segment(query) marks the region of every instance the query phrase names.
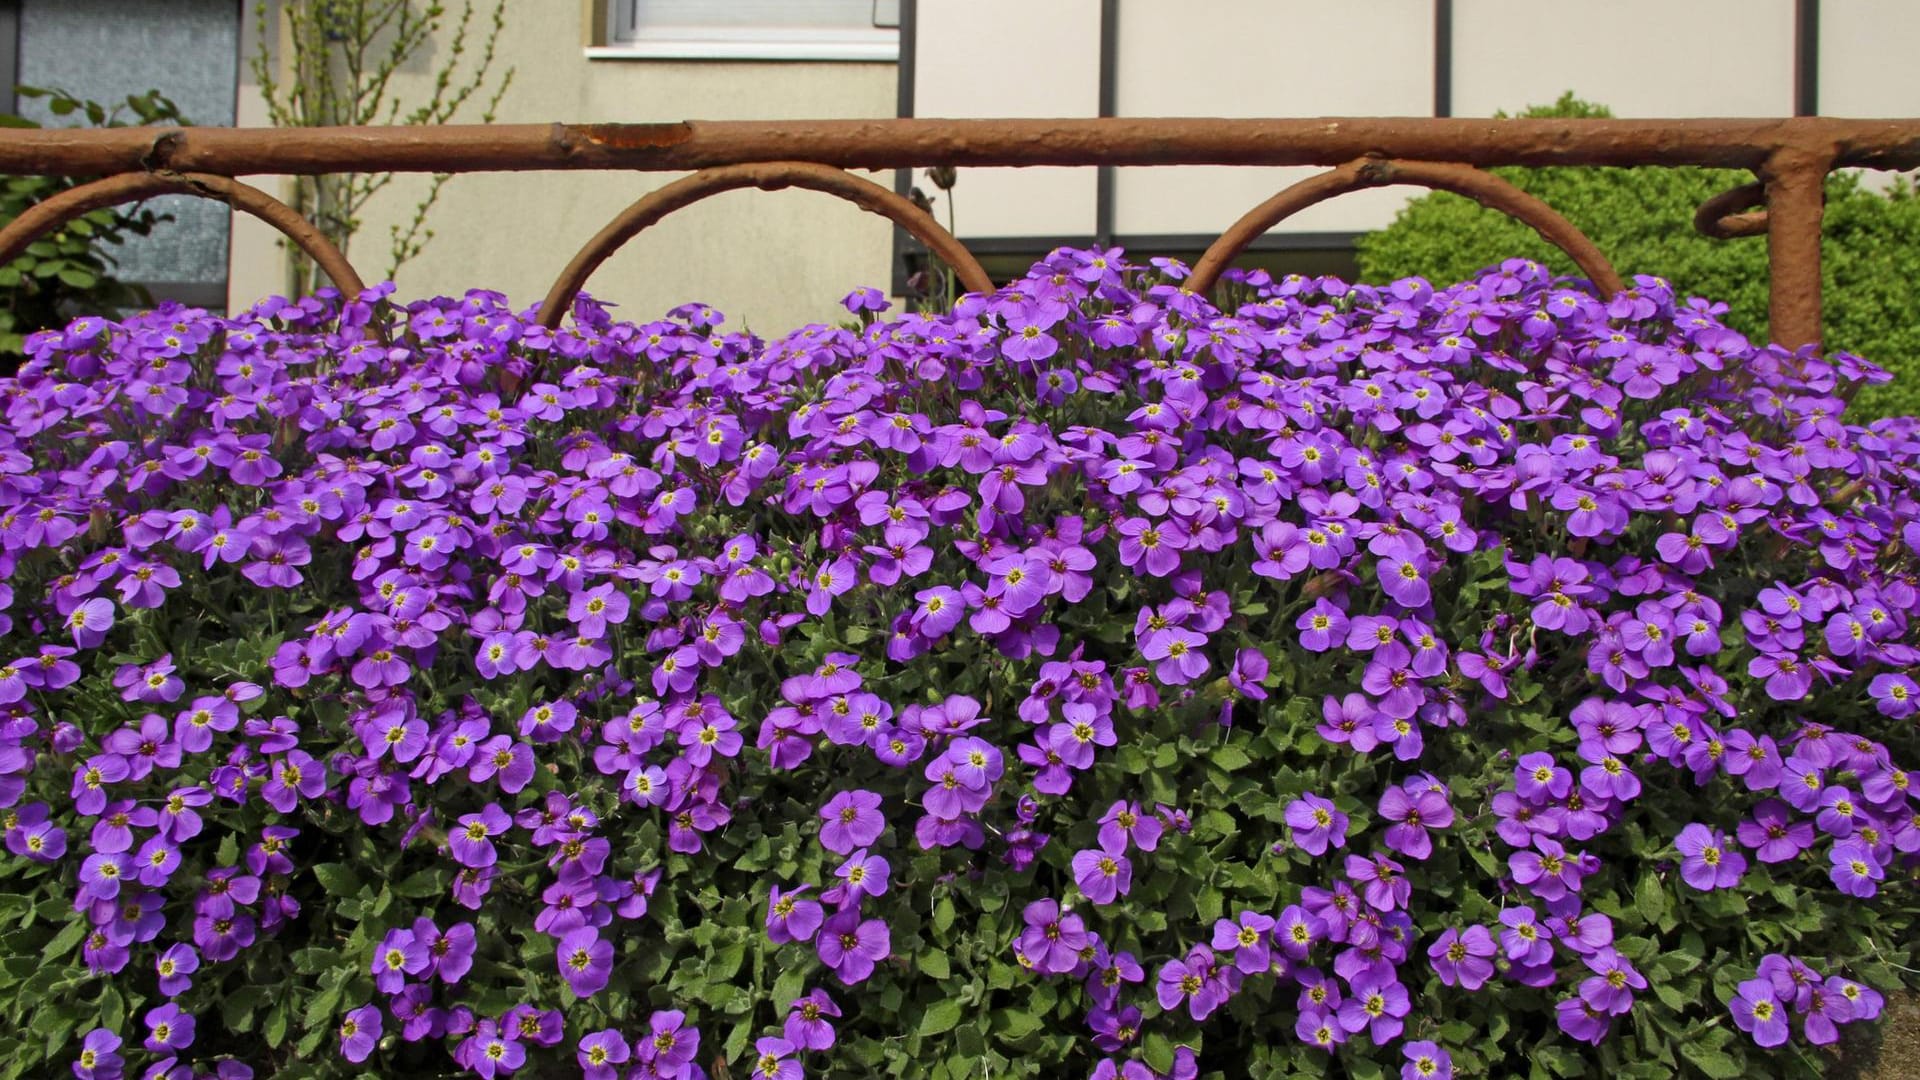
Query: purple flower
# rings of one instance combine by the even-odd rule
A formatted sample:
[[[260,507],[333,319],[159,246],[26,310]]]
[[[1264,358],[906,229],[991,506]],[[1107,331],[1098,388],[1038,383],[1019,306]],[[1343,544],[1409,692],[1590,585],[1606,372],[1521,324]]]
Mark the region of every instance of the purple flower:
[[[357,1064],[365,1062],[372,1053],[382,1035],[383,1015],[378,1005],[368,1004],[352,1010],[344,1017],[339,1028],[339,1051],[348,1061]]]
[[[388,931],[375,953],[371,966],[377,989],[384,993],[393,994],[399,992],[406,983],[408,976],[418,975],[425,971],[431,961],[431,953],[427,944],[418,940],[409,929],[396,928]]]
[[[1432,845],[1427,829],[1449,827],[1453,821],[1453,810],[1443,794],[1428,786],[1415,784],[1408,787],[1390,787],[1383,795],[1378,808],[1381,819],[1391,823],[1385,832],[1385,841],[1390,848],[1415,859],[1425,859],[1432,854]]]
[[[1814,843],[1815,831],[1811,823],[1792,820],[1790,808],[1778,799],[1766,799],[1755,807],[1752,819],[1740,822],[1736,834],[1741,843],[1754,850],[1762,863],[1777,863],[1792,860]]]
[[[1789,1036],[1786,1010],[1774,996],[1772,985],[1764,979],[1752,979],[1740,983],[1729,1006],[1736,1026],[1753,1037],[1755,1043],[1763,1047],[1772,1047],[1784,1044]]]
[[[1831,865],[1830,878],[1841,891],[1851,896],[1865,899],[1874,896],[1878,890],[1877,883],[1885,878],[1884,868],[1868,845],[1856,838],[1834,844],[1829,853]]]
[[[1150,853],[1156,850],[1164,828],[1156,816],[1144,814],[1138,802],[1122,800],[1113,803],[1098,821],[1101,827],[1097,839],[1102,850],[1124,854],[1130,844]]]
[[[1880,713],[1894,719],[1902,719],[1912,715],[1920,708],[1920,685],[1903,673],[1883,673],[1875,677],[1869,685],[1868,691]]]
[[[1154,522],[1141,518],[1127,518],[1118,523],[1117,530],[1121,537],[1120,550],[1122,564],[1130,569],[1139,569],[1153,577],[1167,577],[1181,566],[1181,552],[1189,539],[1185,530],[1173,520]]]
[[[1130,861],[1124,856],[1096,848],[1079,851],[1072,857],[1072,867],[1076,883],[1091,902],[1097,905],[1111,904],[1131,890],[1132,868]]]
[[[76,647],[82,649],[94,648],[102,642],[114,623],[114,604],[109,600],[97,597],[85,601],[75,607],[66,617],[65,624],[72,635]]]
[[[1790,652],[1773,653],[1763,652],[1749,662],[1747,670],[1751,677],[1765,680],[1765,688],[1769,697],[1776,701],[1791,702],[1802,700],[1811,689],[1813,681],[1813,668]]]
[[[1223,990],[1213,978],[1214,956],[1210,950],[1197,946],[1183,959],[1170,960],[1158,971],[1156,994],[1162,1008],[1170,1011],[1184,1004],[1190,1017],[1196,1022],[1204,1021],[1224,1000]]]
[[[326,789],[325,767],[304,751],[294,749],[274,762],[270,778],[261,791],[263,800],[282,813],[292,813],[302,798],[310,800],[319,797]]]
[[[871,845],[879,838],[887,823],[880,811],[882,797],[874,792],[856,789],[838,793],[829,800],[819,813],[824,822],[820,832],[820,842],[827,850],[843,855]]]
[[[630,610],[630,599],[610,583],[604,583],[582,593],[575,593],[570,599],[567,616],[578,628],[579,633],[590,638],[599,638],[605,635],[607,626],[625,623]]]
[[[1301,631],[1298,639],[1302,647],[1312,652],[1324,652],[1345,639],[1349,621],[1345,613],[1323,597],[1296,620],[1295,627]]]
[[[837,1005],[823,988],[815,988],[791,1003],[784,1024],[782,1036],[798,1050],[826,1050],[832,1048],[836,1040],[836,1032],[830,1020],[840,1018],[842,1014]]]
[[[1426,1039],[1404,1043],[1401,1050],[1407,1061],[1402,1067],[1402,1080],[1452,1080],[1453,1073],[1450,1055],[1435,1042]]]
[[[1566,769],[1558,766],[1551,753],[1535,752],[1521,756],[1515,769],[1517,794],[1533,802],[1565,798],[1572,787],[1572,773]]]
[[[1383,590],[1399,605],[1409,610],[1417,610],[1426,606],[1431,598],[1431,591],[1419,560],[1412,556],[1402,555],[1380,560],[1376,565],[1376,574]]]
[[[1296,960],[1304,960],[1315,942],[1327,936],[1326,922],[1299,905],[1290,905],[1281,912],[1273,936],[1286,955]]]
[[[701,1039],[698,1029],[686,1024],[685,1014],[678,1010],[655,1011],[649,1018],[648,1033],[636,1041],[634,1049],[636,1058],[662,1077],[683,1077],[698,1051]]]
[[[1001,342],[1001,350],[1008,359],[1022,363],[1036,362],[1053,356],[1059,347],[1058,340],[1046,333],[1060,318],[1048,305],[1029,305],[1007,315],[1007,331]]]
[[[1217,951],[1232,955],[1234,966],[1244,974],[1253,975],[1266,973],[1272,967],[1271,933],[1277,923],[1274,918],[1252,911],[1242,911],[1237,920],[1220,919],[1216,921],[1211,945]]]
[[[1537,922],[1536,913],[1529,907],[1509,907],[1501,910],[1499,917],[1504,927],[1500,936],[1507,958],[1516,965],[1539,966],[1550,962],[1553,955],[1551,943],[1553,938],[1551,930]]]
[[[1211,665],[1201,648],[1208,641],[1205,635],[1184,627],[1169,627],[1148,638],[1141,648],[1142,657],[1155,663],[1154,675],[1164,685],[1184,685],[1204,675]]]
[[[1058,902],[1051,899],[1043,899],[1028,903],[1023,910],[1024,929],[1015,942],[1016,950],[1037,970],[1045,974],[1062,974],[1072,971],[1081,961],[1080,953],[1094,941],[1086,930],[1083,918],[1075,912],[1063,912]]]
[[[462,815],[455,828],[448,831],[448,847],[455,861],[463,866],[477,869],[494,865],[498,857],[491,838],[503,834],[511,827],[512,821],[497,804],[489,803],[481,812]]]
[[[560,939],[556,954],[559,971],[576,997],[585,998],[592,996],[607,985],[610,977],[614,949],[611,943],[601,938],[596,928],[583,927],[570,932]]]
[[[477,947],[476,929],[472,923],[463,922],[455,924],[442,933],[429,918],[415,919],[413,929],[416,939],[426,943],[430,958],[428,973],[451,985],[458,984],[471,969]]]
[[[503,1032],[493,1020],[480,1020],[470,1035],[455,1051],[455,1060],[487,1080],[516,1071],[526,1060],[526,1046],[513,1037],[512,1031]]]
[[[618,1067],[630,1059],[631,1049],[625,1037],[616,1030],[598,1030],[582,1036],[576,1048],[576,1059],[583,1071],[583,1080],[616,1080],[620,1072]]]
[[[861,895],[877,897],[885,894],[889,885],[890,867],[886,859],[876,855],[869,855],[866,848],[861,848],[852,853],[835,871],[835,876],[842,880],[849,900],[857,902]]]
[[[167,948],[156,960],[156,968],[159,978],[159,990],[168,997],[178,996],[192,987],[191,975],[199,969],[199,956],[192,946],[182,943],[175,943]]]
[[[1809,1042],[1815,1045],[1831,1045],[1839,1040],[1838,1025],[1853,1020],[1853,1004],[1841,991],[1842,986],[1830,979],[1825,982],[1811,987],[1804,1013],[1803,1030]]]
[[[1309,854],[1317,857],[1325,854],[1329,847],[1344,847],[1349,819],[1335,807],[1333,803],[1311,792],[1305,792],[1287,805],[1284,816],[1294,843]]]
[[[834,599],[850,590],[858,583],[856,566],[849,557],[842,555],[821,567],[812,575],[806,601],[806,607],[809,613],[817,617],[825,615],[832,605]]]
[[[1558,900],[1579,887],[1580,877],[1575,861],[1558,842],[1543,836],[1533,837],[1534,850],[1522,850],[1509,856],[1509,869],[1516,882],[1529,888],[1543,900]]]
[[[804,885],[790,891],[784,891],[777,885],[771,887],[766,927],[770,940],[777,944],[795,941],[811,941],[821,926],[824,915],[821,904],[800,895],[812,886]]]
[[[1296,1036],[1304,1043],[1332,1054],[1334,1048],[1345,1043],[1348,1037],[1346,1030],[1333,1015],[1321,1010],[1303,1010],[1297,1018],[1295,1028]]]
[[[864,981],[872,974],[878,962],[891,956],[891,937],[888,925],[880,918],[861,920],[857,909],[848,908],[827,919],[820,927],[816,948],[821,962],[831,969],[844,985],[854,985]]]
[[[1429,948],[1428,955],[1435,972],[1446,985],[1458,985],[1469,991],[1479,989],[1494,975],[1495,967],[1492,959],[1498,950],[1490,934],[1484,926],[1472,925],[1463,932],[1449,927]]]
[[[1357,1034],[1365,1030],[1376,1045],[1384,1045],[1399,1037],[1404,1027],[1402,1019],[1412,1010],[1406,987],[1393,978],[1370,973],[1354,980],[1351,994],[1336,1012],[1340,1025],[1350,1034]]]
[[[124,1060],[117,1051],[123,1043],[118,1035],[106,1028],[93,1028],[83,1038],[80,1051],[71,1066],[73,1074],[79,1080],[118,1080],[122,1075]]]
[[[1627,959],[1608,946],[1582,958],[1594,975],[1582,981],[1579,988],[1580,997],[1596,1010],[1612,1015],[1624,1014],[1630,1009],[1633,1002],[1632,990],[1648,988],[1646,981]]]
[[[81,890],[80,897],[85,900],[110,901],[119,895],[123,881],[132,876],[132,859],[123,853],[95,853],[84,860],[80,869]]]
[[[1676,850],[1682,855],[1681,876],[1687,884],[1701,891],[1735,887],[1746,870],[1746,859],[1731,848],[1725,834],[1700,823],[1691,823],[1682,829],[1675,842]]]
[[[755,1041],[755,1061],[751,1075],[759,1080],[801,1080],[804,1074],[801,1064],[792,1057],[801,1049],[785,1038],[765,1037]]]
[[[175,1003],[169,1002],[147,1012],[143,1018],[149,1033],[143,1044],[149,1051],[160,1054],[181,1050],[191,1045],[194,1040],[196,1023],[192,1014],[183,1012]]]

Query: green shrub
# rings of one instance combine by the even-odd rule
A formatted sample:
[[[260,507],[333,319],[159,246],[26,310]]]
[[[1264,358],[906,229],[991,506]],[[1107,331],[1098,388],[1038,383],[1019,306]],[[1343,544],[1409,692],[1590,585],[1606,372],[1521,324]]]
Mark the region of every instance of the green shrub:
[[[1696,168],[1566,168],[1490,169],[1550,205],[1594,240],[1623,276],[1654,274],[1670,279],[1683,295],[1712,297],[1729,305],[1726,323],[1757,340],[1768,339],[1768,271],[1765,239],[1714,240],[1693,230],[1693,214],[1706,198],[1754,180],[1746,171]],[[1825,342],[1828,348],[1856,353],[1896,372],[1894,383],[1865,389],[1856,403],[1862,417],[1920,414],[1920,307],[1911,284],[1920,276],[1920,199],[1904,179],[1884,196],[1862,188],[1854,175],[1838,174],[1828,180],[1824,254]],[[1412,201],[1388,228],[1362,236],[1357,247],[1362,278],[1375,283],[1415,275],[1437,282],[1467,279],[1489,266],[1516,255],[1540,260],[1563,274],[1578,272],[1570,260],[1521,223],[1458,195],[1437,193]],[[1528,108],[1527,117],[1609,117],[1608,109],[1565,95],[1553,105]]]
[[[33,243],[23,255],[0,268],[0,363],[10,370],[26,335],[39,330],[59,328],[81,313],[116,312],[151,306],[153,298],[140,286],[116,280],[110,247],[129,235],[146,235],[167,217],[136,207],[132,209],[104,208],[85,215]],[[49,110],[57,117],[75,116],[92,127],[114,127],[151,124],[182,125],[186,123],[173,102],[156,91],[128,97],[123,105],[110,108],[58,90],[23,87],[18,90],[23,97],[48,98]],[[0,179],[0,225],[8,224],[32,206],[77,185],[73,180],[59,177],[17,176]],[[22,116],[0,114],[0,127],[36,128],[42,125]]]

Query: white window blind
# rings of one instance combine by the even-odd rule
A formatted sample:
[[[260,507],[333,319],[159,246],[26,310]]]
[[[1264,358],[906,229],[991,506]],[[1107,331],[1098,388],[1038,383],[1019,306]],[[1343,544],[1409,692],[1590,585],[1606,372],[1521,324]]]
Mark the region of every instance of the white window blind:
[[[591,50],[595,56],[701,59],[897,61],[899,0],[617,0],[607,48]]]

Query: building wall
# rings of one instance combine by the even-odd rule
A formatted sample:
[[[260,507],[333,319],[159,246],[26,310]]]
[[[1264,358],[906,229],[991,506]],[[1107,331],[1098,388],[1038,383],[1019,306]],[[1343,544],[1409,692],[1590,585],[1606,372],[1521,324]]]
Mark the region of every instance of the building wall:
[[[1799,4],[1792,0],[1453,0],[1368,0],[1330,5],[1320,0],[1117,0],[1109,59],[1113,114],[1120,116],[1285,117],[1434,116],[1485,117],[1551,103],[1569,91],[1624,118],[1787,116],[1795,113]],[[1035,16],[1021,0],[917,0],[918,35],[903,45],[903,66],[912,73],[916,116],[1096,116],[1101,8],[1100,0],[1052,0]],[[1913,116],[1920,112],[1920,86],[1909,59],[1920,49],[1920,3],[1915,0],[1820,0],[1815,55],[1817,112],[1829,116]],[[1203,243],[1275,191],[1319,170],[1312,168],[1115,168],[1110,222],[1114,235]],[[1018,236],[1044,241],[1092,237],[1094,179],[1091,167],[1067,178],[1065,170],[961,170],[952,206],[961,239],[991,238],[1002,251]],[[1400,187],[1353,193],[1314,207],[1279,225],[1273,233],[1336,238],[1385,226],[1417,189]]]
[[[1790,115],[1796,108],[1796,0],[1614,0],[1603,12],[1577,0],[1452,0],[1448,79],[1438,83],[1437,0],[1374,0],[1333,8],[1315,0],[1120,0],[1111,56],[1116,115],[1281,116],[1431,115],[1443,102],[1452,116],[1484,116],[1550,102],[1567,90],[1628,116]],[[1101,65],[1101,0],[913,0],[914,40],[902,42],[902,63],[589,59],[594,24],[611,0],[510,0],[499,63],[518,72],[497,119],[530,123],[895,116],[901,72],[918,117],[1091,116],[1099,112]],[[836,299],[855,284],[889,285],[892,232],[888,224],[818,193],[741,191],[689,208],[634,240],[597,273],[588,290],[642,319],[688,299],[709,303],[764,332],[837,315]],[[398,274],[403,297],[489,287],[534,305],[571,254],[627,202],[673,178],[670,174],[473,174],[452,180],[430,222],[437,235],[425,254]],[[1823,0],[1815,55],[1818,112],[1837,116],[1916,115],[1920,92],[1903,59],[1920,50],[1920,1]],[[1058,241],[1090,242],[1095,230],[1096,169],[963,169],[951,202],[933,193],[958,235],[1025,258]],[[1250,206],[1314,169],[1115,169],[1109,224],[1118,236],[1204,243]],[[1343,249],[1352,233],[1385,226],[1414,189],[1359,192],[1311,209],[1274,230]],[[235,227],[231,299],[238,305],[285,287],[273,234],[242,222]],[[370,207],[352,259],[370,281],[385,275],[389,228],[409,215],[426,178],[404,177]],[[432,68],[423,62],[394,82],[406,101],[418,100]],[[243,64],[239,123],[266,122]]]
[[[723,194],[677,213],[636,238],[597,271],[586,290],[634,319],[647,319],[694,299],[725,311],[730,323],[774,335],[805,322],[845,316],[837,301],[856,285],[886,286],[891,256],[891,225],[819,193],[740,191]],[[517,71],[496,119],[499,123],[595,122],[890,117],[896,112],[895,63],[768,62],[587,59],[594,5],[573,0],[509,0],[496,68]],[[537,305],[574,251],[631,201],[682,173],[547,172],[461,175],[447,183],[428,223],[436,235],[423,254],[402,268],[396,278],[402,298],[457,293],[469,288],[499,289],[517,305]],[[391,227],[409,218],[428,181],[422,176],[402,176],[370,203],[349,258],[369,282],[386,276]],[[284,288],[277,246],[269,230],[237,229],[233,299],[241,305]],[[408,105],[420,100],[448,43],[443,33],[432,58],[395,78],[394,89]],[[241,123],[265,122],[250,75],[243,73]],[[873,177],[891,187],[891,173]]]

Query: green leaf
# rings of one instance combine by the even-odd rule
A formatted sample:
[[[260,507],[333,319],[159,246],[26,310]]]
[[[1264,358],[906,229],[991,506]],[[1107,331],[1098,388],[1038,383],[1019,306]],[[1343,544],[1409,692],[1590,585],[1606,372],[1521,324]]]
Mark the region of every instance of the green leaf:
[[[785,966],[774,985],[772,993],[772,1003],[778,1010],[785,1010],[791,1002],[800,997],[805,989],[807,978],[807,968],[802,965]]]
[[[742,943],[736,942],[716,950],[706,967],[705,978],[714,981],[729,981],[739,970],[744,960],[745,948]]]
[[[946,998],[934,1003],[922,1015],[917,1031],[921,1037],[941,1034],[951,1030],[957,1026],[963,1014],[962,1006],[956,999]]]
[[[1680,1042],[1680,1054],[1697,1067],[1706,1075],[1714,1080],[1735,1080],[1747,1074],[1742,1066],[1730,1055],[1691,1040]]]
[[[329,980],[323,979],[323,989],[309,1001],[303,1015],[303,1026],[310,1030],[331,1028],[331,1020],[343,997],[344,979],[331,980],[331,985],[326,985]]]
[[[1385,1075],[1381,1065],[1372,1059],[1360,1058],[1355,1058],[1348,1061],[1348,1068],[1347,1075],[1353,1080],[1381,1080]]]
[[[244,1032],[251,1030],[253,1015],[257,1008],[268,1000],[267,991],[256,985],[247,985],[225,994],[221,1002],[222,1017],[226,1027],[231,1031]]]
[[[1676,1012],[1683,1012],[1693,1003],[1688,996],[1670,984],[1663,982],[1653,982],[1653,989],[1656,995],[1661,1002]]]
[[[267,1015],[262,1031],[264,1037],[270,1047],[277,1048],[285,1042],[288,1025],[288,1013],[285,996],[277,999]]]
[[[393,885],[394,892],[401,897],[418,899],[442,895],[447,891],[448,883],[446,876],[442,871],[434,869],[420,871]]]
[[[952,976],[948,955],[943,950],[931,949],[921,953],[916,957],[915,962],[921,973],[933,979],[944,981]]]
[[[98,278],[93,274],[78,268],[69,266],[58,271],[58,278],[64,284],[76,289],[90,289],[98,284]]]
[[[1004,1042],[1014,1043],[1024,1039],[1039,1031],[1045,1026],[1043,1020],[1027,1010],[1015,1009],[998,1009],[992,1015],[991,1025],[995,1036]]]
[[[360,888],[360,882],[358,877],[350,866],[340,863],[320,863],[312,868],[315,877],[329,895],[345,897],[357,894]]]
[[[84,940],[88,932],[88,923],[77,920],[68,923],[44,948],[43,955],[50,958],[64,957]]]
[[[1667,911],[1667,898],[1663,885],[1652,871],[1648,870],[1641,875],[1635,890],[1634,901],[1635,909],[1641,919],[1651,927],[1658,926]]]
[[[1222,769],[1232,773],[1251,764],[1252,759],[1239,745],[1229,743],[1217,748],[1212,755],[1212,762]]]
[[[1167,1074],[1172,1072],[1174,1061],[1174,1046],[1164,1035],[1155,1032],[1149,1034],[1144,1038],[1142,1046],[1143,1058],[1148,1067],[1158,1073]]]

